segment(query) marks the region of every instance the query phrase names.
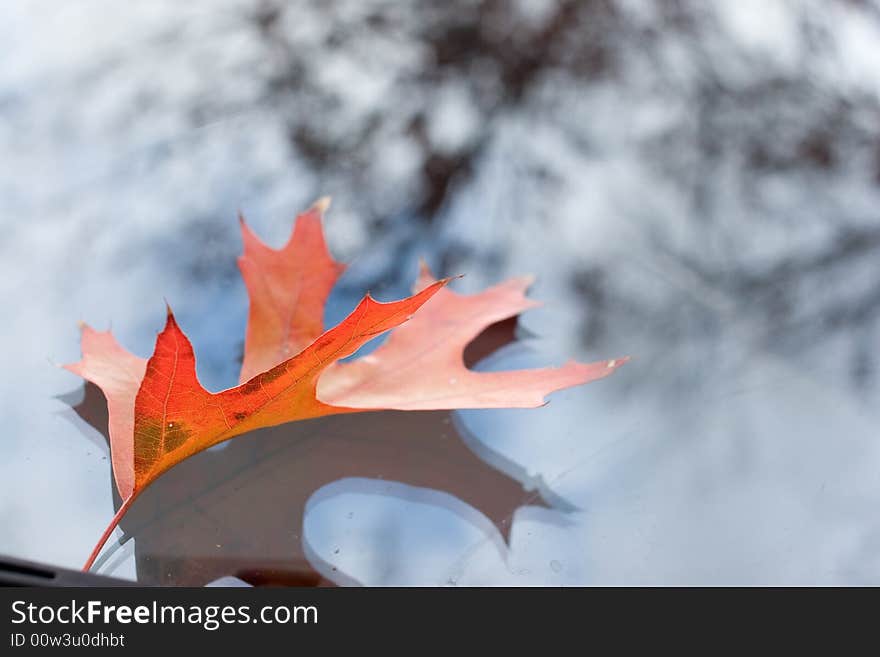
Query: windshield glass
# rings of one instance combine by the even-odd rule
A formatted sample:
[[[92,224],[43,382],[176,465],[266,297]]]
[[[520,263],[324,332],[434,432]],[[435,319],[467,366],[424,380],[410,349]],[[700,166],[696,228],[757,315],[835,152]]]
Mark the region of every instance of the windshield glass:
[[[327,329],[341,322],[367,291],[382,302],[409,296],[423,260],[458,293],[473,294],[515,276],[532,275],[529,297],[542,303],[483,332],[462,356],[471,369],[489,372],[632,357],[611,377],[551,393],[543,407],[379,411],[325,417],[260,429],[196,454],[159,477],[132,505],[91,570],[148,584],[201,586],[227,576],[252,585],[869,584],[880,579],[880,448],[877,369],[880,340],[880,68],[876,64],[880,9],[874,2],[473,2],[421,3],[223,0],[211,4],[40,1],[5,6],[0,27],[0,202],[4,355],[0,394],[4,423],[0,464],[0,554],[79,569],[120,505],[108,445],[108,407],[102,390],[58,366],[80,360],[80,322],[106,330],[137,357],[150,357],[168,303],[195,348],[199,381],[211,392],[237,386],[250,305],[236,261],[243,248],[237,213],[273,249],[287,242],[296,215],[327,194],[333,198],[323,222],[329,251],[349,267],[334,286],[322,317]]]

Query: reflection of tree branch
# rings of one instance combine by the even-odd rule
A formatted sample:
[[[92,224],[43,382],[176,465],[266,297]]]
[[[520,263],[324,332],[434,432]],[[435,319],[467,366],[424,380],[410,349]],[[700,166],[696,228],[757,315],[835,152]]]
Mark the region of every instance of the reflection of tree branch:
[[[825,249],[806,255],[796,254],[781,259],[765,270],[757,272],[738,265],[726,268],[706,262],[690,253],[674,249],[662,235],[653,235],[649,244],[642,248],[652,257],[638,260],[645,277],[661,281],[672,293],[655,304],[636,295],[631,288],[605,289],[613,283],[602,268],[587,269],[575,274],[571,282],[573,292],[582,299],[585,310],[581,333],[584,345],[592,349],[603,339],[609,326],[641,327],[648,331],[651,340],[667,343],[711,337],[746,328],[741,338],[789,351],[813,344],[836,332],[860,330],[880,317],[880,271],[874,272],[877,279],[873,285],[861,285],[856,289],[829,283],[826,291],[837,291],[832,297],[819,300],[811,293],[809,299],[802,298],[804,290],[819,291],[828,278],[839,270],[853,280],[860,265],[880,258],[880,227],[852,227],[842,230]]]
[[[819,338],[826,337],[830,333],[854,329],[877,319],[880,314],[880,278],[868,292],[859,297],[842,300],[829,304],[813,312],[775,326],[768,338],[774,342],[784,340],[788,347],[797,347],[814,342]]]
[[[593,77],[609,68],[611,55],[607,22],[620,23],[615,3],[608,0],[564,0],[535,26],[517,16],[508,3],[492,0],[476,3],[451,1],[443,11],[412,10],[410,27],[396,10],[377,6],[355,25],[360,34],[380,39],[401,29],[434,56],[412,75],[404,71],[394,82],[397,96],[412,101],[389,108],[376,108],[370,119],[350,126],[344,138],[324,127],[339,101],[320,88],[310,74],[315,52],[305,49],[281,28],[288,5],[264,0],[250,18],[271,52],[275,70],[265,93],[283,103],[289,98],[320,111],[289,111],[288,130],[293,148],[319,170],[347,169],[349,174],[368,169],[376,149],[374,141],[392,130],[416,142],[421,152],[416,217],[428,222],[442,210],[457,181],[470,177],[492,131],[485,130],[473,140],[448,153],[428,140],[424,122],[436,99],[436,89],[449,79],[465,84],[485,126],[499,113],[526,103],[533,86],[547,71],[562,70],[582,80]],[[330,50],[342,49],[354,27],[335,23],[326,47]],[[315,2],[312,11],[322,11],[321,5]]]
[[[655,242],[654,247],[662,250],[697,276],[706,284],[723,289],[738,296],[751,296],[764,290],[788,286],[808,276],[822,275],[842,264],[850,267],[854,259],[876,255],[880,256],[880,227],[850,227],[840,231],[825,250],[805,255],[796,253],[778,261],[769,268],[759,272],[743,268],[728,270],[708,266],[692,255],[672,249],[667,243]]]
[[[880,227],[853,227],[841,230],[825,249],[809,254],[794,254],[778,261],[763,271],[756,272],[745,268],[724,269],[707,264],[687,253],[675,251],[664,241],[655,239],[652,245],[656,258],[668,261],[663,270],[667,275],[681,267],[681,275],[672,276],[677,288],[706,312],[724,324],[750,322],[760,329],[755,335],[765,344],[788,349],[797,349],[837,332],[857,329],[876,320],[880,314],[880,273],[877,282],[860,292],[844,290],[830,300],[814,303],[795,302],[800,286],[805,284],[814,290],[834,271],[841,268],[854,272],[860,262],[876,258],[880,262]],[[657,324],[658,318],[649,314],[643,319],[650,324]],[[676,313],[681,313],[681,304],[675,303]]]

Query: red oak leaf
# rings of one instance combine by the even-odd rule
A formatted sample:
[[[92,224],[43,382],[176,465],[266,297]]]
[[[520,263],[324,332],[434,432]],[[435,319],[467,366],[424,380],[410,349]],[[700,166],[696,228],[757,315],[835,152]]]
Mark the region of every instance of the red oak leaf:
[[[108,401],[110,441],[114,475],[123,502],[83,568],[88,571],[115,526],[140,493],[161,474],[183,460],[207,448],[251,430],[324,415],[386,409],[411,410],[539,406],[548,392],[605,377],[626,359],[584,364],[570,362],[559,368],[483,373],[470,372],[464,365],[463,350],[485,328],[537,305],[524,297],[530,279],[514,279],[473,296],[463,296],[442,289],[449,279],[434,281],[424,266],[413,296],[390,303],[378,303],[367,295],[349,316],[332,329],[322,333],[323,308],[333,285],[344,268],[328,254],[321,227],[321,216],[329,201],[321,200],[298,218],[290,241],[279,251],[264,245],[241,220],[245,251],[238,261],[251,299],[240,386],[211,394],[197,381],[194,349],[168,310],[167,324],[157,339],[153,355],[147,362],[126,352],[109,333],[83,328],[81,361],[66,368],[101,387]],[[390,339],[372,354],[350,363],[337,363],[376,336],[398,327]]]

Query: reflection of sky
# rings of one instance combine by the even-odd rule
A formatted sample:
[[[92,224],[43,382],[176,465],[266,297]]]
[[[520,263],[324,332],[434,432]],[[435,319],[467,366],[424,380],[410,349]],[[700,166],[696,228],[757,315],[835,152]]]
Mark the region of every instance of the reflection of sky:
[[[255,36],[235,23],[238,1],[201,9],[168,9],[180,3],[128,5],[95,2],[59,9],[57,3],[20,3],[5,9],[0,35],[0,213],[4,336],[2,398],[4,458],[0,466],[0,552],[77,568],[112,515],[108,461],[86,436],[95,435],[57,397],[80,389],[77,378],[53,366],[79,358],[77,320],[113,330],[122,343],[140,356],[149,354],[166,297],[197,348],[201,380],[212,390],[234,384],[247,303],[233,260],[240,250],[235,213],[241,208],[258,233],[274,245],[286,238],[291,213],[328,191],[342,200],[329,213],[327,231],[332,250],[353,263],[327,312],[327,322],[338,322],[368,282],[393,272],[378,298],[402,296],[419,254],[435,262],[450,243],[466,249],[458,289],[473,290],[504,275],[536,273],[533,295],[548,303],[524,317],[523,325],[538,338],[526,348],[509,349],[483,366],[500,368],[633,354],[634,360],[609,380],[557,394],[539,410],[463,411],[456,416],[480,456],[559,502],[555,511],[526,507],[517,512],[506,560],[476,511],[460,508],[442,492],[382,488],[394,484],[337,482],[316,494],[305,523],[307,546],[324,573],[366,583],[876,583],[880,577],[879,475],[876,386],[855,394],[847,373],[856,340],[877,344],[877,324],[779,350],[766,347],[762,315],[752,301],[710,290],[650,241],[660,225],[685,252],[707,235],[686,220],[685,196],[642,161],[636,143],[656,137],[680,109],[654,93],[638,74],[629,87],[598,87],[572,105],[593,153],[589,158],[528,115],[502,117],[475,178],[450,201],[443,223],[425,230],[402,213],[395,226],[414,235],[402,253],[400,234],[372,233],[339,180],[316,180],[306,163],[289,156],[285,129],[244,71],[260,62]],[[723,195],[739,181],[717,171],[719,222],[729,228],[729,250],[707,241],[719,270],[764,266],[785,249],[821,249],[843,205],[869,227],[875,224],[878,191],[854,171],[817,182],[768,176],[758,191],[766,215]],[[634,306],[606,306],[610,328],[601,340],[586,347],[580,337],[584,302],[571,289],[571,274],[597,263],[607,268],[608,286]],[[877,92],[869,29],[836,8],[835,23],[850,46],[816,75]],[[748,49],[776,49],[782,68],[795,56],[785,11],[764,12],[752,23],[753,12],[721,11],[723,20]],[[877,281],[873,262],[856,262],[850,269],[809,280],[795,299],[846,298]],[[565,175],[547,200],[518,164],[524,153]],[[218,122],[193,120],[187,107],[218,89],[231,117]],[[454,99],[435,129],[452,136],[474,130],[472,117]],[[117,574],[133,575],[130,547],[113,557]],[[167,39],[176,33],[189,45],[163,61]],[[802,230],[764,220],[774,214],[801,217]],[[375,165],[390,177],[408,161],[403,155]],[[770,41],[760,39],[762,20],[773,25]],[[720,326],[701,326],[707,307]],[[93,30],[96,15],[111,29]]]

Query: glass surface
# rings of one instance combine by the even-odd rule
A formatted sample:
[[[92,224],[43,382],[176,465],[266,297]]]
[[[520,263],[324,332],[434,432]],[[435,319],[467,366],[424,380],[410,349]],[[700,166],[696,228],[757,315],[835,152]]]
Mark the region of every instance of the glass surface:
[[[377,1],[53,2],[7,3],[0,12],[0,299],[3,303],[2,452],[0,471],[0,553],[79,569],[115,510],[102,393],[57,366],[79,360],[78,321],[112,331],[124,346],[143,357],[151,353],[167,299],[196,348],[200,381],[212,391],[235,385],[248,310],[235,260],[240,251],[237,212],[272,246],[284,243],[296,213],[324,194],[334,197],[324,225],[332,254],[351,265],[332,295],[324,324],[338,323],[367,289],[383,301],[407,294],[423,256],[438,275],[466,274],[453,288],[469,293],[513,275],[534,274],[530,296],[544,302],[513,325],[495,326],[468,353],[475,368],[504,369],[633,356],[610,378],[555,394],[542,409],[372,413],[302,422],[253,433],[190,459],[166,474],[137,501],[95,566],[98,572],[160,585],[203,585],[229,575],[252,584],[556,585],[561,584],[880,584],[880,445],[877,366],[880,341],[880,5],[874,2],[505,2],[393,3]]]

